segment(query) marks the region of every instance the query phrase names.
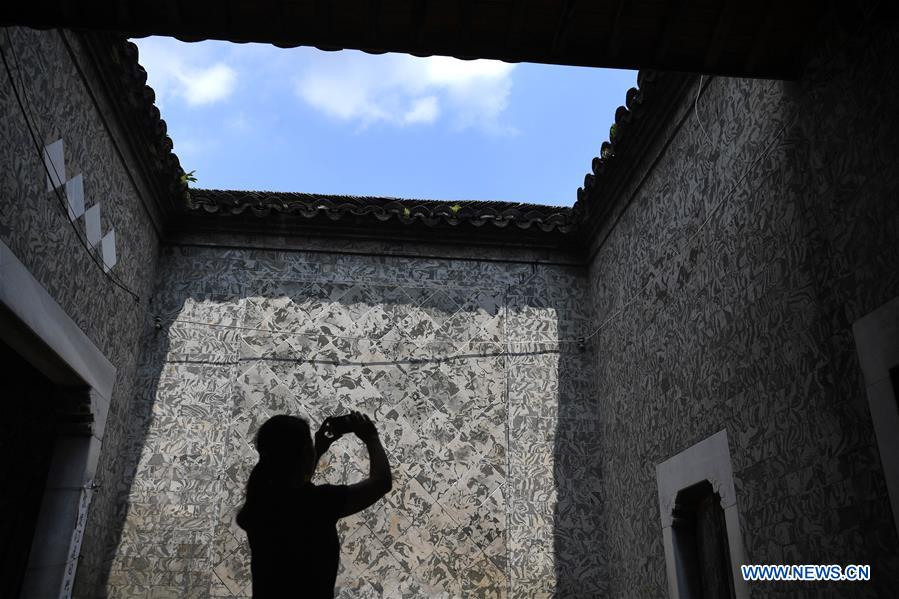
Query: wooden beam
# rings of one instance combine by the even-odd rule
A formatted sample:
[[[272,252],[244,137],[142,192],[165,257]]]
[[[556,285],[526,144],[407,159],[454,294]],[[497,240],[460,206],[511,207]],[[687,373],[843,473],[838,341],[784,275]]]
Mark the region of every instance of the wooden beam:
[[[733,18],[734,6],[733,0],[725,0],[716,20],[715,27],[708,45],[703,63],[703,71],[708,72],[712,72],[719,58],[727,40]]]

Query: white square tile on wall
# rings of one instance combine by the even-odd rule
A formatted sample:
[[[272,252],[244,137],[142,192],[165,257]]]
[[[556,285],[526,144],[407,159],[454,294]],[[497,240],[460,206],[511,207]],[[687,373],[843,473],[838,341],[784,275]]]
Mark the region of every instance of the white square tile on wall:
[[[44,160],[48,176],[47,180],[48,184],[48,192],[64,184],[66,180],[64,155],[63,140],[60,139],[44,147]]]
[[[67,201],[67,206],[70,220],[74,220],[84,214],[85,210],[83,183],[83,175],[79,174],[65,182],[65,190]]]
[[[95,204],[86,210],[84,214],[85,220],[85,225],[87,240],[90,247],[95,247],[100,243],[101,239],[100,208],[99,204]]]
[[[111,229],[102,239],[101,246],[104,269],[107,273],[116,263],[117,259],[115,247],[115,230]]]

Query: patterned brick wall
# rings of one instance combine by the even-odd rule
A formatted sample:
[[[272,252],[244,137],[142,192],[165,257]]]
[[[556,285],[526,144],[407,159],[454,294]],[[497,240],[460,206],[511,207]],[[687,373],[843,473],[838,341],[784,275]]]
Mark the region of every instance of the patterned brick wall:
[[[327,415],[356,407],[373,415],[382,427],[396,474],[396,486],[387,501],[342,524],[341,596],[657,597],[665,594],[665,569],[656,499],[655,465],[718,430],[728,428],[746,553],[753,562],[872,563],[874,583],[840,588],[842,595],[887,596],[899,579],[899,551],[849,327],[854,320],[899,294],[899,247],[896,94],[885,93],[896,76],[897,34],[885,28],[864,36],[836,36],[798,84],[713,78],[695,108],[689,97],[669,125],[670,143],[649,174],[638,170],[620,205],[632,200],[591,262],[590,270],[513,262],[499,249],[491,261],[346,255],[323,252],[171,248],[164,260],[149,313],[111,290],[72,237],[66,216],[47,199],[45,176],[8,86],[0,84],[1,148],[0,236],[119,369],[76,590],[77,596],[166,597],[247,596],[247,543],[232,522],[254,454],[249,441],[265,415],[283,411],[308,415],[315,426]],[[105,227],[115,225],[119,275],[147,299],[156,268],[157,240],[123,165],[57,32],[10,31],[46,144],[64,138],[66,169],[83,174],[86,206],[102,198]],[[323,480],[351,482],[361,476],[359,448],[348,438],[321,464]],[[818,596],[832,588],[754,585],[754,595]],[[585,350],[553,339],[577,337],[598,324],[604,325]]]
[[[557,566],[575,570],[584,589],[598,586],[601,574],[594,557],[583,555],[596,532],[584,488],[556,483],[557,468],[588,474],[590,445],[579,443],[586,430],[595,443],[595,414],[590,407],[588,361],[574,343],[557,344],[556,339],[576,337],[587,321],[583,271],[570,268],[496,262],[371,257],[316,253],[176,248],[167,251],[151,312],[161,318],[163,329],[148,331],[139,375],[143,386],[128,459],[135,471],[126,525],[109,583],[110,596],[245,596],[249,595],[248,545],[233,519],[256,455],[251,443],[256,430],[269,415],[286,412],[307,417],[315,427],[327,416],[357,409],[372,416],[380,428],[395,474],[395,488],[384,502],[341,522],[342,554],[340,597],[503,596],[533,597],[554,591]],[[320,463],[318,481],[355,483],[367,470],[367,457],[359,443],[350,438],[339,441]]]
[[[0,238],[117,369],[96,481],[101,487],[94,493],[79,566],[79,592],[92,597],[94,582],[101,577],[108,550],[114,548],[118,531],[118,512],[128,488],[120,485],[121,474],[116,463],[127,422],[144,313],[154,281],[159,242],[140,199],[142,191],[135,186],[137,168],[117,155],[113,140],[58,31],[40,31],[18,28],[0,28],[0,39],[15,79],[10,81],[4,68],[0,70]],[[47,173],[13,93],[14,86],[19,91],[42,146],[62,139],[64,150],[60,163],[71,178],[82,177],[84,203],[89,210],[103,201],[102,231],[117,231],[115,275],[143,298],[140,304],[110,284],[74,235],[84,233],[83,222],[77,222],[74,231],[56,196],[48,188]],[[82,60],[77,42],[71,38],[73,52]]]
[[[592,261],[589,284],[601,333],[596,337],[596,374],[601,430],[602,553],[608,561],[608,597],[660,597],[667,587],[654,466],[721,429],[728,429],[746,557],[753,563],[871,563],[874,575],[872,584],[839,586],[839,596],[886,597],[899,581],[897,541],[850,328],[853,321],[899,294],[899,181],[897,175],[897,97],[887,90],[896,77],[897,32],[882,28],[865,37],[835,35],[800,83],[713,78],[695,108],[695,87],[670,125],[671,142],[649,173],[639,170],[620,201],[633,200]],[[837,590],[811,584],[752,584],[753,596],[819,597]]]

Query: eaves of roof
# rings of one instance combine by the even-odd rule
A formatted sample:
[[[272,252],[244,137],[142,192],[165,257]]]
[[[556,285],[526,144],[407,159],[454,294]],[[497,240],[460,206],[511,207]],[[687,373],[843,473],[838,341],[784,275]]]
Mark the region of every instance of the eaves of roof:
[[[280,192],[191,189],[186,208],[172,223],[172,230],[178,233],[227,233],[243,235],[306,236],[351,239],[422,242],[458,245],[497,246],[573,250],[577,243],[576,231],[578,222],[572,208],[505,202],[483,201],[445,201]]]
[[[187,189],[179,159],[173,151],[173,143],[167,132],[167,126],[155,104],[155,91],[146,84],[147,74],[138,61],[138,51],[137,46],[120,35],[100,32],[81,32],[78,36],[91,62],[128,144],[133,153],[144,180],[151,190],[154,202],[164,221],[171,215],[183,209]]]
[[[595,157],[573,208],[493,201],[448,201],[256,191],[188,189],[182,180],[183,171],[157,107],[153,90],[146,83],[146,73],[139,63],[137,46],[118,35],[102,33],[81,34],[147,181],[155,192],[156,202],[168,228],[178,231],[226,231],[259,234],[295,234],[439,241],[456,244],[479,243],[542,247],[586,248],[602,219],[606,217],[622,182],[629,177],[647,147],[652,144],[693,75],[640,71],[637,87],[627,91],[625,105],[617,109],[608,140],[601,145],[600,155]]]
[[[646,166],[641,166],[647,156],[653,154],[652,146],[671,134],[665,130],[687,91],[697,78],[695,74],[649,71],[639,71],[637,81],[637,87],[627,90],[625,105],[619,106],[614,115],[614,124],[610,127],[609,139],[601,144],[599,155],[592,159],[590,172],[585,175],[583,186],[577,189],[577,200],[573,209],[578,217],[578,228],[582,246],[589,246],[598,230],[619,202],[625,184],[638,172],[645,170]]]
[[[273,213],[288,214],[310,220],[322,217],[335,221],[350,216],[369,218],[375,222],[394,221],[407,226],[452,227],[468,224],[474,227],[536,229],[547,232],[556,231],[568,234],[576,229],[577,222],[572,218],[572,208],[497,201],[447,201],[357,196],[325,195],[285,192],[192,189],[189,193],[188,210],[225,215],[251,214],[264,219]]]

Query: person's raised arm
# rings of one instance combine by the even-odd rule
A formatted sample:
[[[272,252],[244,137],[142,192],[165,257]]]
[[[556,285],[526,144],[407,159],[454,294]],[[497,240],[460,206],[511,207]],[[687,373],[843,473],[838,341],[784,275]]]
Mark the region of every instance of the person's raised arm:
[[[368,478],[360,482],[347,487],[347,496],[345,504],[340,511],[339,517],[344,517],[358,512],[370,506],[389,492],[392,487],[392,475],[388,459],[374,424],[368,417],[354,411],[351,415],[351,425],[350,430],[366,445],[369,455],[370,469]]]

